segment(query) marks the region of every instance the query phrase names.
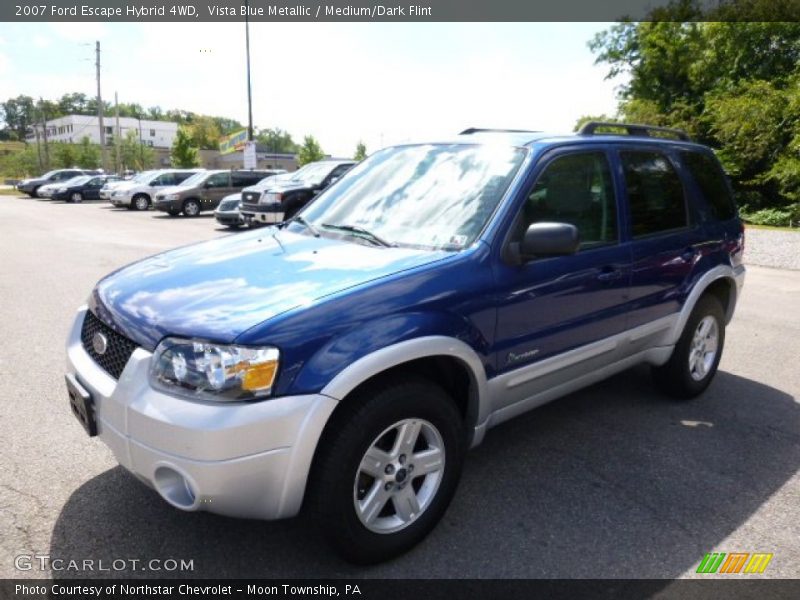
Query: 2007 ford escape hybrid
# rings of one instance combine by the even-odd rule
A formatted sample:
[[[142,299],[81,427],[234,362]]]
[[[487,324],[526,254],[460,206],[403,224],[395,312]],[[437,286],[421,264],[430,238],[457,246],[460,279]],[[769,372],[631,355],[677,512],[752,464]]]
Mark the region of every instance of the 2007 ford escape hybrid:
[[[68,342],[68,385],[71,407],[89,433],[101,437],[122,464],[178,509],[260,519],[291,517],[305,507],[344,556],[356,562],[380,561],[409,549],[436,526],[454,493],[467,449],[480,443],[491,426],[639,363],[651,364],[657,386],[684,399],[700,394],[714,377],[743,280],[743,230],[723,171],[710,150],[687,140],[683,132],[626,124],[627,135],[601,134],[592,122],[578,134],[566,136],[470,129],[451,140],[390,147],[364,160],[298,214],[284,224],[170,251],[118,270],[99,282],[75,320]]]

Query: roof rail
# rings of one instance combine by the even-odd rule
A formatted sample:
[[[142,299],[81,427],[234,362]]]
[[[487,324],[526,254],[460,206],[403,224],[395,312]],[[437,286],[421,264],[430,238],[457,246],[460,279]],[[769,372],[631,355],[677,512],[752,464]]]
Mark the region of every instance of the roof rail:
[[[603,127],[611,127],[619,129],[624,129],[628,135],[634,136],[651,137],[649,132],[658,132],[671,134],[684,141],[691,141],[690,137],[684,130],[678,129],[639,124],[593,121],[589,121],[582,126],[578,133],[581,135],[597,135],[596,129]]]
[[[491,132],[498,133],[539,133],[538,131],[530,130],[506,129],[484,128],[467,128],[459,133],[459,135],[469,135],[477,133]]]

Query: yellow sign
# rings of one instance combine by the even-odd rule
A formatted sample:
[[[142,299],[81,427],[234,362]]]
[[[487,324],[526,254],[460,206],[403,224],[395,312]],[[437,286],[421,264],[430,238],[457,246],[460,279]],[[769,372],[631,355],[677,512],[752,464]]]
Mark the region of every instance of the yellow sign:
[[[247,129],[243,129],[220,139],[219,146],[219,150],[221,154],[229,154],[243,149],[245,144],[247,141]]]

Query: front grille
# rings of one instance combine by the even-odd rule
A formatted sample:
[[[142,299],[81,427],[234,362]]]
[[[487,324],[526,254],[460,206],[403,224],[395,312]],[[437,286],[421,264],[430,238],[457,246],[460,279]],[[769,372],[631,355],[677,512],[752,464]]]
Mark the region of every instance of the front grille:
[[[107,372],[116,379],[120,377],[124,368],[137,346],[134,342],[112,329],[100,320],[92,313],[87,310],[81,332],[82,344],[87,353]],[[93,339],[96,333],[102,333],[107,341],[106,351],[102,354],[98,354],[94,348]]]
[[[221,202],[219,206],[219,210],[223,210],[228,211],[236,209],[239,205],[240,201],[239,199],[235,199]]]

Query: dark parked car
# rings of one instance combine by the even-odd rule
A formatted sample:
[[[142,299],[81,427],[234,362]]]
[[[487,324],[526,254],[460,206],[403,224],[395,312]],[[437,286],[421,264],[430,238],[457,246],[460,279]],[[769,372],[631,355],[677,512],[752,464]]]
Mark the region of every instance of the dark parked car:
[[[63,200],[68,202],[79,203],[85,200],[97,200],[101,199],[99,193],[101,189],[107,182],[119,181],[123,178],[115,175],[85,175],[87,176],[78,177],[66,182],[64,186],[59,188],[52,194],[51,198],[57,200]]]
[[[37,178],[26,179],[20,182],[16,186],[18,190],[27,194],[32,197],[38,197],[37,190],[43,185],[56,183],[68,180],[81,175],[91,175],[98,174],[97,171],[78,169],[59,169],[48,172]]]
[[[246,224],[263,223],[277,223],[291,218],[318,194],[328,187],[348,171],[356,163],[353,161],[327,160],[308,164],[297,171],[288,179],[281,178],[271,185],[263,189],[243,190],[240,212]]]

